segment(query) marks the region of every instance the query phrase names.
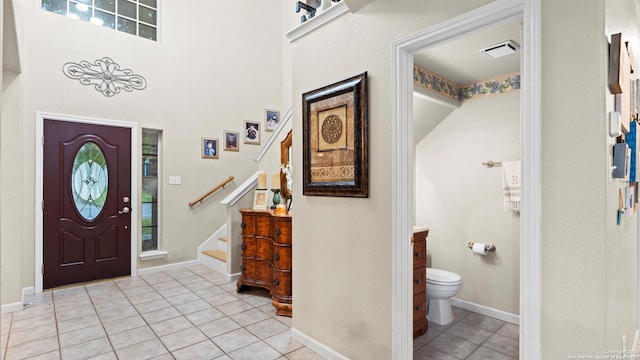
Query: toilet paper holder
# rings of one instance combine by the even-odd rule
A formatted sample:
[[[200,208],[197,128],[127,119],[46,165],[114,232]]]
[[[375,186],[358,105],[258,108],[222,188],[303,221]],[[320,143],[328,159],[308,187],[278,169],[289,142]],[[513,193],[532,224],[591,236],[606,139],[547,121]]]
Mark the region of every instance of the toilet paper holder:
[[[495,245],[491,244],[486,244],[485,247],[486,251],[493,252],[497,251]],[[467,245],[467,246],[469,249],[473,249],[474,242],[469,242]]]

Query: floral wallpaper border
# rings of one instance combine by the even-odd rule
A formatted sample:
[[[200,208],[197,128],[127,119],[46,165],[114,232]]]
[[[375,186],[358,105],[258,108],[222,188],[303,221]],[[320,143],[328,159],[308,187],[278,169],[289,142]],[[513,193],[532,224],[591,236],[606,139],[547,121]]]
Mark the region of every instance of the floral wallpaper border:
[[[520,72],[504,75],[494,78],[482,81],[464,85],[460,85],[453,82],[418,65],[414,65],[414,84],[445,97],[458,102],[475,99],[482,97],[506,93],[520,89]]]

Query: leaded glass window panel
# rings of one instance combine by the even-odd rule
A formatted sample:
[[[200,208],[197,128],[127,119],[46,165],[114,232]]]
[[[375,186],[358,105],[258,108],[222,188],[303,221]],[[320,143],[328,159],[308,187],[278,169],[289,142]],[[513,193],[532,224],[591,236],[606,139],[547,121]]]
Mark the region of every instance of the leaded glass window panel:
[[[126,19],[127,18],[118,17],[118,24],[117,29],[120,31],[136,35],[136,23],[133,21]]]
[[[139,36],[145,38],[147,38],[152,40],[156,40],[156,29],[152,27],[143,24],[139,24]]]
[[[161,132],[156,130],[142,129],[142,156],[141,160],[142,170],[142,196],[141,203],[142,225],[142,251],[159,250],[159,248],[159,180],[158,172],[159,158],[159,143]]]
[[[48,11],[59,14],[66,14],[67,12],[67,1],[65,0],[42,0],[42,8]]]
[[[136,5],[126,0],[118,0],[118,14],[121,15],[134,19],[136,18]]]
[[[99,146],[94,142],[88,141],[79,150],[75,157],[72,169],[71,180],[71,184],[74,204],[79,214],[86,220],[91,221],[95,219],[102,211],[107,197],[108,189],[108,170],[105,157]]]
[[[138,16],[140,21],[143,22],[154,25],[156,25],[156,11],[152,9],[143,6],[139,6],[139,16]]]
[[[115,0],[95,0],[95,7],[101,9],[111,12],[115,12]]]

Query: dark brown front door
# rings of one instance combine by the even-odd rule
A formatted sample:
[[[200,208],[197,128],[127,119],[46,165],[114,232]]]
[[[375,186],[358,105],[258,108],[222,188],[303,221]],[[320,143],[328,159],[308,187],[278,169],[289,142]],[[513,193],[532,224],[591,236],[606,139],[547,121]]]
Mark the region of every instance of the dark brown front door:
[[[52,120],[44,120],[43,190],[44,206],[43,215],[44,289],[67,284],[126,275],[130,274],[131,248],[130,226],[131,222],[131,129],[126,128]]]

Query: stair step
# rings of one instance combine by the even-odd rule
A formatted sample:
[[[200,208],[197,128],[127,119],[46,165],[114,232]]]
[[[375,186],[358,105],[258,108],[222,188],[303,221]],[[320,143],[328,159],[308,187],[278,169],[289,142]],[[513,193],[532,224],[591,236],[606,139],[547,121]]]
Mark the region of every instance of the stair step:
[[[201,252],[204,254],[212,257],[225,262],[227,261],[227,254],[224,252],[220,250],[210,250],[206,251]]]
[[[218,240],[220,241],[227,242],[227,240],[228,240],[226,236],[222,237],[219,237]]]

